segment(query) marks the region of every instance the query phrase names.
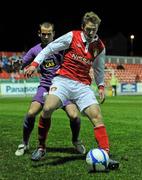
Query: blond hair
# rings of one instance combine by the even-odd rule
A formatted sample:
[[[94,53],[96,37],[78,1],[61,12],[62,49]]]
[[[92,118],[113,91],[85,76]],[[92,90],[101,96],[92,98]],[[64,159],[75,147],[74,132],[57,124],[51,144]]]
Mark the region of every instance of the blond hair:
[[[92,12],[88,12],[84,14],[82,21],[82,25],[84,28],[84,25],[88,22],[93,22],[91,23],[100,25],[101,21],[101,20],[97,14],[91,11]]]

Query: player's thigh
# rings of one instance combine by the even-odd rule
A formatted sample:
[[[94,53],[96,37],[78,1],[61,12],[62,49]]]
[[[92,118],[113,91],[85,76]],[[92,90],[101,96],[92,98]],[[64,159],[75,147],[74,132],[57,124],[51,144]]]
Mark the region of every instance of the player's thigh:
[[[91,121],[95,119],[102,119],[101,110],[98,104],[93,104],[91,105],[84,110],[84,112]]]
[[[79,90],[81,91],[77,91],[75,99],[75,103],[76,103],[80,111],[81,112],[82,112],[89,107],[94,104],[98,104],[98,102],[94,93],[90,87],[88,86],[84,86],[84,88],[82,89]]]
[[[76,104],[71,103],[67,105],[66,104],[65,108],[64,108],[67,114],[70,118],[74,118],[73,119],[78,117],[79,112],[77,107]]]
[[[61,101],[64,106],[64,102],[68,99],[69,99],[70,95],[70,91],[69,82],[68,83],[69,79],[63,78],[57,76],[57,77],[54,78],[52,82],[52,86],[51,84],[49,92],[50,95],[54,95],[58,97]]]
[[[59,108],[61,105],[62,104],[60,98],[58,96],[51,94],[50,94],[46,96],[44,106],[44,110],[48,111],[49,110],[53,110]]]
[[[36,115],[37,114],[41,111],[42,107],[41,103],[37,102],[38,101],[33,101],[31,104],[29,109],[28,114],[32,115]]]

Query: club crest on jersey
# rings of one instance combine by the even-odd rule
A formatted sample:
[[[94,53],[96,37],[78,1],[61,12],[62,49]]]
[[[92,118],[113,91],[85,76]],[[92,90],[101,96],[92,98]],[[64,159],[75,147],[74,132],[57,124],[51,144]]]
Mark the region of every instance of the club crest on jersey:
[[[80,43],[78,43],[77,46],[79,48],[81,48],[82,47]]]
[[[95,58],[98,54],[99,50],[97,49],[95,49],[93,54]]]
[[[57,87],[51,87],[50,90],[50,92],[56,91],[57,89]]]

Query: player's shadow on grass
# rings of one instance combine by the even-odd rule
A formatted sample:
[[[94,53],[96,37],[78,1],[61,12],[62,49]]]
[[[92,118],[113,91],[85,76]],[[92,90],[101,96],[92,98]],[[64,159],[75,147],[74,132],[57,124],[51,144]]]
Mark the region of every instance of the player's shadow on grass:
[[[47,153],[43,159],[42,160],[33,162],[32,166],[35,167],[46,166],[44,165],[51,166],[55,166],[64,164],[68,162],[79,160],[85,160],[86,156],[87,155],[82,155],[78,153],[75,149],[76,148],[72,148],[66,147],[68,148],[64,148],[52,147],[54,148],[48,147],[47,149],[46,147]],[[65,156],[65,157],[57,155],[53,156],[49,155],[48,153],[51,153],[49,152],[62,153],[68,153],[72,154],[69,156]],[[52,159],[53,161],[50,160]],[[51,161],[49,162],[46,161]]]
[[[54,152],[57,153],[55,152],[59,153],[57,152],[62,153],[75,154],[79,154],[75,148],[73,147],[47,147],[46,150],[47,154],[49,152]],[[28,152],[31,153],[35,150],[33,149]]]
[[[63,153],[76,154],[78,153],[75,148],[71,147],[47,147],[46,150],[48,152],[58,152]]]
[[[74,156],[70,155],[72,156],[67,156],[63,157],[57,156],[52,157],[50,156],[51,157],[48,156],[43,159],[44,160],[33,162],[32,166],[35,168],[47,165],[48,166],[56,166],[64,164],[68,162],[79,160],[85,160],[86,156],[84,155],[76,155]],[[53,161],[47,162],[48,160],[52,160],[50,159],[54,159]]]

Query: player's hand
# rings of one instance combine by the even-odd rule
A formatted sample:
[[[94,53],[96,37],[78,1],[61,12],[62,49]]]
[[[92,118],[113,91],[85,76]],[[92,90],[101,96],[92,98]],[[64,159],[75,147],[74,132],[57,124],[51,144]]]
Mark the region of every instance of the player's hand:
[[[13,69],[17,71],[19,71],[21,69],[22,65],[22,61],[20,60],[16,60],[18,61],[14,61],[12,64]]]
[[[105,100],[105,91],[104,86],[100,86],[98,89],[100,101],[100,104],[103,104]]]
[[[29,66],[28,68],[24,69],[24,74],[26,78],[28,78],[32,77],[32,75],[36,69],[36,67],[34,66]]]

